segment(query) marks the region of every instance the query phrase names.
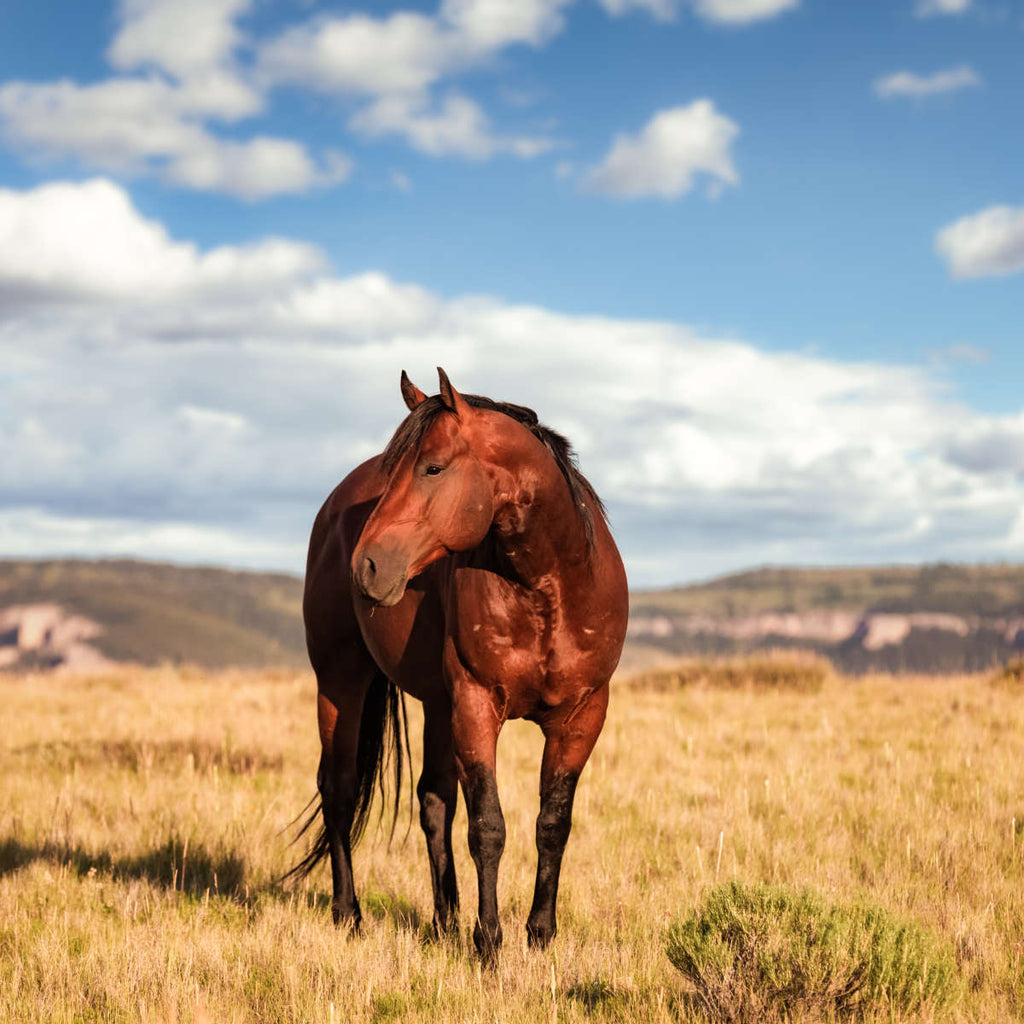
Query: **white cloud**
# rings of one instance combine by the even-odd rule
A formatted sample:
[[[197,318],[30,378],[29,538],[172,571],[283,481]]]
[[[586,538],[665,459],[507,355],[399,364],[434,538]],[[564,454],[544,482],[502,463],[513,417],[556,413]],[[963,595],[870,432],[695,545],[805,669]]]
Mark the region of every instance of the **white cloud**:
[[[161,224],[140,217],[123,188],[103,178],[79,184],[53,183],[28,191],[0,190],[0,293],[23,304],[40,300],[179,299],[196,293],[235,295],[282,282],[291,283],[304,280],[325,265],[323,255],[310,245],[270,238],[250,247],[220,247],[201,253],[193,244],[172,241]]]
[[[561,13],[573,0],[443,0],[439,13],[440,20],[451,26],[469,52],[487,54],[514,44],[526,44],[536,47],[543,46],[564,28],[564,20]]]
[[[669,21],[675,18],[678,8],[678,0],[599,0],[603,8],[613,16],[620,16],[630,13],[634,10],[645,10],[653,17],[660,21]]]
[[[305,557],[306,540],[277,541],[230,526],[196,525],[173,521],[151,522],[113,516],[60,515],[39,507],[0,510],[0,550],[9,556],[33,557],[42,552],[51,557],[76,557],[86,553],[91,557],[142,557],[150,560],[246,567],[271,566],[299,573]]]
[[[350,169],[350,161],[341,154],[327,154],[321,164],[313,160],[300,143],[261,135],[242,141],[221,139],[202,124],[208,116],[225,116],[224,102],[233,109],[234,98],[220,93],[194,93],[156,78],[134,79],[123,78],[84,87],[68,81],[41,84],[13,82],[0,87],[0,117],[7,140],[20,148],[48,158],[77,157],[92,166],[129,175],[153,174],[170,183],[194,189],[218,191],[249,199],[258,199],[284,192],[298,192],[343,181]]]
[[[1024,270],[1024,207],[992,206],[972,215],[965,216],[940,230],[935,241],[936,250],[946,262],[952,277],[960,279],[1006,275]]]
[[[405,138],[411,147],[430,156],[455,155],[470,159],[485,160],[498,153],[505,152],[525,158],[533,157],[551,148],[551,140],[533,137],[502,137],[493,133],[489,118],[473,100],[458,94],[450,94],[435,108],[431,108],[429,100],[425,94],[384,96],[356,114],[350,123],[354,130],[371,137],[398,135]]]
[[[257,200],[284,193],[301,193],[315,187],[324,187],[340,183],[349,177],[353,164],[349,157],[337,151],[328,151],[319,165],[300,143],[286,139],[256,135],[242,143],[206,138],[203,144],[192,147],[169,163],[164,174],[168,181],[194,189],[221,192],[251,200]]]
[[[380,19],[362,13],[331,17],[320,16],[287,30],[261,48],[259,60],[262,74],[267,81],[297,83],[327,93],[377,97],[422,94],[444,77],[471,68],[509,46],[519,44],[541,47],[562,29],[564,22],[560,12],[572,0],[444,0],[435,16],[400,10]]]
[[[982,416],[946,397],[942,376],[928,369],[832,360],[694,332],[679,324],[569,315],[485,297],[446,298],[374,271],[338,278],[313,247],[278,238],[206,251],[140,216],[117,185],[93,182],[0,194],[0,287],[6,315],[0,326],[0,549],[8,554],[114,553],[272,565],[299,572],[309,525],[318,504],[349,468],[381,447],[404,413],[396,379],[403,366],[427,392],[435,389],[433,366],[444,365],[459,388],[528,404],[574,440],[587,473],[607,501],[635,583],[669,582],[758,562],[1021,557],[1024,482],[1024,416]]]
[[[129,176],[151,175],[180,187],[227,193],[250,201],[335,184],[347,178],[352,162],[342,154],[330,151],[317,160],[297,141],[260,135],[244,139],[222,137],[210,122],[234,123],[262,112],[265,98],[240,73],[233,56],[243,39],[234,20],[249,9],[251,0],[123,0],[120,9],[121,24],[107,53],[112,65],[122,71],[142,70],[145,74],[118,76],[85,86],[68,80],[41,83],[12,81],[0,86],[0,128],[10,144],[35,156],[50,159],[75,158],[92,167]]]
[[[269,87],[286,83],[369,101],[351,119],[350,126],[368,136],[398,135],[422,153],[484,159],[501,152],[531,158],[551,147],[550,139],[497,134],[477,102],[454,92],[438,102],[431,90],[441,79],[482,63],[515,43],[541,47],[564,26],[560,11],[572,0],[444,0],[434,16],[401,10],[381,19],[363,14],[317,18],[289,28],[262,45],[246,39],[236,21],[251,9],[251,0],[121,0],[119,28],[107,53],[113,67],[128,74],[87,85],[71,82],[8,82],[0,87],[0,124],[8,142],[34,156],[52,159],[72,157],[101,170],[127,175],[152,175],[179,187],[228,193],[250,201],[340,183],[351,173],[351,159],[333,150],[316,158],[296,140],[258,135],[245,139],[224,137],[214,122],[234,123],[263,112]],[[245,44],[256,51],[257,73],[243,74],[235,55]]]
[[[677,198],[692,189],[696,174],[704,174],[722,185],[737,185],[739,180],[729,148],[739,132],[738,126],[717,111],[712,101],[702,98],[688,105],[657,112],[638,134],[617,136],[608,154],[586,177],[586,186],[594,191],[622,198],[639,198],[652,196],[667,199]]]
[[[344,279],[321,278],[308,285],[296,288],[281,298],[275,307],[275,319],[285,331],[296,326],[307,335],[311,332],[324,334],[329,337],[365,340],[421,331],[437,320],[441,305],[435,297],[418,286],[397,284],[381,273],[369,272]]]
[[[698,14],[709,21],[734,25],[743,25],[772,18],[799,6],[799,0],[695,0],[695,8]]]
[[[495,135],[486,114],[475,101],[454,91],[438,101],[432,90],[441,80],[483,63],[505,48],[517,44],[541,47],[563,28],[561,10],[572,0],[444,0],[435,16],[400,10],[380,19],[360,13],[334,17],[319,17],[289,29],[260,49],[259,71],[265,83],[294,83],[329,94],[362,98],[370,101],[353,114],[349,126],[370,138],[397,134],[420,152],[434,156],[455,155],[470,159],[487,159],[500,152],[530,158],[552,147],[550,139]]]
[[[219,69],[229,63],[242,38],[234,20],[251,7],[251,0],[120,0],[121,26],[107,53],[112,65],[121,70],[133,70],[145,67],[158,67],[182,80],[205,76],[213,69]]]
[[[689,0],[696,15],[709,23],[741,26],[776,17],[799,6],[800,0]],[[619,16],[638,10],[645,10],[658,21],[669,21],[675,18],[682,0],[598,0],[610,15]]]
[[[261,71],[269,82],[300,84],[323,92],[374,96],[395,93],[416,93],[430,86],[456,63],[452,34],[444,30],[433,17],[400,10],[384,19],[357,14],[331,18],[320,17],[305,24],[290,28],[260,50]]]
[[[942,16],[949,15],[959,15],[967,12],[972,7],[972,0],[916,0],[915,13],[920,17]]]
[[[896,97],[924,98],[982,85],[981,79],[970,66],[965,64],[936,72],[930,75],[921,75],[905,70],[892,73],[876,79],[872,88],[878,97],[885,99]]]
[[[245,40],[234,21],[251,8],[251,0],[122,0],[119,6],[120,26],[106,54],[111,65],[121,71],[160,71],[174,81],[179,112],[234,120],[258,113],[263,107],[263,98],[244,78],[234,58],[235,51]],[[125,83],[139,80],[121,79]]]

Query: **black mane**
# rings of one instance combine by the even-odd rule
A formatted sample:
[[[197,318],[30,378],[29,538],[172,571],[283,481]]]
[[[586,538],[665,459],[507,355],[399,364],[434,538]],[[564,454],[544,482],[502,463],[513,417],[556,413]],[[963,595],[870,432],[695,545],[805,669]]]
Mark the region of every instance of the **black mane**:
[[[473,408],[500,412],[526,427],[549,451],[554,458],[569,488],[573,503],[582,521],[589,546],[594,545],[594,510],[603,517],[607,514],[605,507],[589,482],[578,469],[576,455],[569,442],[564,436],[540,423],[536,412],[528,407],[506,402],[498,402],[483,396],[465,394],[461,397]],[[398,427],[382,454],[382,468],[389,477],[407,451],[418,449],[437,416],[448,409],[439,395],[426,397]]]

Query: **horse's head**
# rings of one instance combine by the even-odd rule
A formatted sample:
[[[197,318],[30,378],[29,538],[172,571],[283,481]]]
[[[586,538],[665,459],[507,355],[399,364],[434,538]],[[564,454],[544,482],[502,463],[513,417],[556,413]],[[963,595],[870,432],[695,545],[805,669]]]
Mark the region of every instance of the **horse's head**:
[[[440,394],[429,398],[402,373],[401,392],[410,412],[381,457],[384,472],[389,476],[383,494],[364,527],[351,561],[352,578],[358,590],[371,601],[384,606],[395,605],[404,595],[407,581],[447,554],[472,549],[485,539],[494,515],[494,483],[473,444],[478,412],[459,394],[439,367]]]

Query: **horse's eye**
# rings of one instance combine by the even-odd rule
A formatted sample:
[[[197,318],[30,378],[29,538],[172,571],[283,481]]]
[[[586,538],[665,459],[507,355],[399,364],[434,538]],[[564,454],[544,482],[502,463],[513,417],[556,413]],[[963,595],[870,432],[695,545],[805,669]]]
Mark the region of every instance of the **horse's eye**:
[[[427,476],[434,476],[438,475],[443,471],[443,467],[436,465],[432,464],[427,466],[425,472]]]

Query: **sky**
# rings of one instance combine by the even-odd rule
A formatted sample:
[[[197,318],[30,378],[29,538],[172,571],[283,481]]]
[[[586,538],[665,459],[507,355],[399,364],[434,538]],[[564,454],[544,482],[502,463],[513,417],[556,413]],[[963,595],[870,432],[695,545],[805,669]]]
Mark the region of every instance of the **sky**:
[[[459,390],[529,405],[569,438],[603,499],[634,586],[672,585],[754,566],[1024,560],[1024,3],[1019,0],[476,0],[334,3],[308,0],[11,0],[0,44],[0,557],[122,556],[302,572],[310,524],[323,498],[352,467],[381,449],[405,412],[398,386],[401,369],[430,394],[441,364]]]

